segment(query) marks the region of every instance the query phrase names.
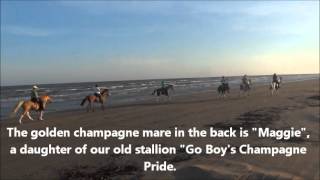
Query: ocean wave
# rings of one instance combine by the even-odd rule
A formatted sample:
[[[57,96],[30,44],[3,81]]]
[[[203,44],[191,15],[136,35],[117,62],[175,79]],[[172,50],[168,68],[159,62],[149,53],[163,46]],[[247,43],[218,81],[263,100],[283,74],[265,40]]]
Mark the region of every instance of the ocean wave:
[[[123,88],[125,86],[123,85],[114,85],[116,86],[111,86],[110,89],[114,89]]]
[[[29,88],[27,89],[20,89],[14,90],[17,92],[24,92],[32,90]]]
[[[109,100],[113,103],[117,103],[119,101],[123,102],[130,101],[135,101],[147,98],[155,98],[150,95],[153,90],[161,87],[160,80],[142,80],[140,81],[130,82],[126,81],[120,82],[108,82],[108,87],[110,87],[112,95]],[[78,108],[79,103],[85,96],[94,94],[92,83],[82,83],[77,85],[72,84],[68,85],[50,85],[50,88],[46,87],[40,89],[40,96],[45,90],[48,95],[52,96],[54,103],[51,105],[60,109],[66,109],[70,106]],[[175,94],[176,95],[195,93],[206,91],[216,91],[215,87],[217,87],[220,83],[220,77],[212,78],[205,78],[183,79],[167,80],[164,82],[174,84]],[[13,104],[21,100],[26,100],[30,99],[30,92],[31,88],[26,88],[26,86],[20,86],[16,87],[1,87],[1,96],[0,100],[1,104],[1,110],[5,111],[11,109]],[[315,74],[313,75],[279,75],[283,78],[284,82],[290,82],[307,80],[312,79],[319,79],[319,74]],[[270,83],[273,76],[269,75],[267,76],[254,76],[250,77],[254,84],[259,84]],[[228,81],[232,87],[238,88],[238,86],[241,82],[241,76],[237,77],[227,77]]]
[[[82,89],[72,88],[70,89],[66,89],[66,91],[77,91]]]

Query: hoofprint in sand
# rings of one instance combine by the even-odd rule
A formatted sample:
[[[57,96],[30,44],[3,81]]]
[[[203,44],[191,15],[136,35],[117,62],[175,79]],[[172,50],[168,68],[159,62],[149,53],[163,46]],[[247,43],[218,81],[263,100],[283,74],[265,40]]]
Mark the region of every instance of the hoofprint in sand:
[[[157,143],[169,146],[175,146],[180,143],[190,143],[202,146],[209,143],[219,146],[227,143],[235,146],[246,143],[256,146],[307,146],[308,154],[290,157],[271,157],[267,155],[258,156],[230,155],[223,157],[212,155],[188,155],[182,150],[173,156],[162,155],[152,156],[141,156],[89,155],[49,156],[44,158],[37,156],[8,155],[9,146],[15,146],[19,147],[26,143],[31,146],[45,146],[52,144],[79,146],[85,143],[89,145],[102,146],[107,142],[103,140],[82,139],[40,139],[36,141],[20,138],[8,138],[6,127],[16,126],[18,122],[14,119],[5,120],[1,122],[1,179],[17,179],[23,177],[27,179],[83,179],[119,178],[128,179],[132,178],[143,179],[261,179],[265,178],[294,179],[319,179],[319,80],[282,84],[280,93],[274,96],[270,95],[268,86],[255,87],[249,96],[240,98],[234,90],[228,98],[221,99],[214,93],[204,93],[176,98],[169,102],[158,103],[154,102],[108,108],[104,111],[97,111],[93,113],[87,113],[82,110],[47,114],[46,121],[37,121],[27,122],[17,128],[22,129],[43,129],[47,126],[72,130],[81,127],[88,129],[165,129],[177,127],[187,129],[194,126],[200,128],[207,129],[212,126],[223,129],[229,126],[250,128],[255,126],[282,129],[293,127],[297,128],[306,127],[308,132],[311,136],[310,139],[303,139],[288,141],[277,141],[270,139],[258,139],[254,136],[244,139],[209,139],[205,138],[199,139],[188,138],[180,139],[152,139],[146,140],[128,139],[121,142],[136,145]],[[167,161],[172,163],[177,167],[177,172],[143,172],[142,167],[144,160],[153,161]],[[119,141],[107,141],[108,145],[116,145]]]

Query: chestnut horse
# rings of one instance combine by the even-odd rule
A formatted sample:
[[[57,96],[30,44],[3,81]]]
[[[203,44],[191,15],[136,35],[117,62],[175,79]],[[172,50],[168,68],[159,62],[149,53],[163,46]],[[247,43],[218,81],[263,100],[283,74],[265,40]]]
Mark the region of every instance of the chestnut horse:
[[[104,104],[106,101],[107,96],[110,96],[109,89],[102,89],[101,92],[101,101],[98,99],[100,98],[95,95],[89,95],[85,97],[82,101],[80,105],[82,106],[84,105],[86,101],[88,101],[87,110],[88,113],[91,108],[92,112],[94,112],[94,103],[100,103],[101,105],[101,109],[104,110]]]
[[[44,95],[40,97],[40,98],[43,103],[43,110],[41,110],[40,109],[40,105],[36,102],[34,102],[30,100],[24,101],[22,100],[18,102],[13,111],[14,114],[16,114],[18,110],[22,107],[23,111],[19,119],[19,123],[22,124],[22,120],[25,115],[31,120],[33,120],[34,119],[30,116],[30,112],[31,110],[38,111],[40,110],[40,116],[39,117],[40,120],[43,120],[43,111],[45,108],[47,103],[53,102],[51,97],[47,95]]]

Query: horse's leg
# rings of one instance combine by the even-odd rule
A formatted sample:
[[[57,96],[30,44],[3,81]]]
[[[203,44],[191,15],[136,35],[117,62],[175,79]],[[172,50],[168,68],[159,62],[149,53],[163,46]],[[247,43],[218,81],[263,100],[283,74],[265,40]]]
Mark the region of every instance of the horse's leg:
[[[44,111],[43,110],[41,111],[40,112],[39,120],[44,120],[43,117]]]
[[[27,112],[25,110],[21,115],[19,119],[19,123],[22,124],[22,120],[24,116],[25,116]]]
[[[104,112],[105,106],[104,108],[104,104],[105,103],[101,102],[101,108]]]
[[[27,117],[31,120],[33,121],[34,119],[30,116],[30,112],[26,112]]]
[[[271,85],[271,95],[273,96],[275,92],[275,84],[273,82]]]
[[[90,109],[90,104],[92,103],[88,102],[86,109],[88,113]]]

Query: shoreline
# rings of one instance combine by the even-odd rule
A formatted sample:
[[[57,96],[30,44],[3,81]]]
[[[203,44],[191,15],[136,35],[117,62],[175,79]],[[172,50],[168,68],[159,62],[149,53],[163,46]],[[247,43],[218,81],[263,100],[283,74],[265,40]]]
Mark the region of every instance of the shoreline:
[[[278,94],[271,96],[267,86],[254,87],[250,95],[246,97],[239,97],[237,93],[233,93],[227,98],[218,98],[215,92],[202,93],[173,98],[171,102],[152,102],[133,105],[110,107],[103,111],[99,109],[95,112],[86,112],[82,110],[47,113],[44,121],[32,121],[24,120],[24,124],[19,125],[17,119],[13,118],[0,122],[1,128],[1,179],[15,179],[19,177],[25,177],[29,179],[55,179],[72,178],[71,174],[77,174],[81,177],[126,177],[146,180],[156,178],[174,180],[181,180],[187,177],[202,179],[230,179],[250,177],[262,178],[317,179],[319,175],[319,115],[320,96],[319,91],[319,79],[292,83],[285,83]],[[298,128],[305,127],[310,135],[309,139],[293,138],[289,140],[277,140],[270,138],[257,138],[257,137],[222,139],[195,138],[173,139],[168,138],[146,139],[126,139],[120,142],[114,138],[108,140],[85,138],[73,138],[59,139],[43,138],[34,141],[24,138],[8,138],[6,127],[15,127],[19,129],[31,130],[51,127],[72,130],[82,127],[86,129],[172,129],[176,127],[183,129],[194,127],[201,129],[208,129],[212,127],[221,129],[245,127],[249,129],[253,127],[269,127],[273,129],[287,129],[291,127]],[[203,146],[209,143],[219,146],[223,146],[227,143],[239,147],[243,144],[249,144],[253,146],[263,146],[308,147],[307,155],[297,155],[290,157],[262,155],[233,156],[229,155],[222,157],[214,155],[191,155],[178,151],[176,155],[128,156],[102,155],[89,155],[81,156],[77,155],[59,156],[51,155],[43,158],[33,155],[8,155],[9,146],[21,147],[25,144],[44,147],[50,144],[57,144],[75,147],[85,143],[89,146],[106,145],[114,146],[120,143],[130,144],[134,146],[155,144],[155,142],[164,146],[176,146],[181,143]],[[165,161],[173,163],[178,170],[175,172],[142,172],[142,166],[144,161],[152,162]],[[127,170],[113,171],[115,165]],[[24,168],[25,164],[33,164],[29,168]]]
[[[203,79],[210,78],[219,78],[224,75],[218,75],[220,76],[200,77],[182,77],[172,78],[168,78],[142,79],[117,80],[99,81],[90,81],[76,82],[72,82],[54,83],[41,83],[37,85],[55,85],[62,84],[60,85],[67,84],[73,84],[96,83],[115,82],[122,82],[129,81],[127,82],[134,81],[150,81],[157,80],[155,81],[162,80],[170,80],[189,79],[200,79],[205,78]],[[277,74],[280,76],[284,76],[301,75],[315,75],[320,76],[320,73],[305,73],[301,74]],[[0,86],[2,88],[8,87],[27,86],[31,86],[34,84],[20,84],[16,85],[12,85]],[[269,74],[261,75],[250,75],[250,74],[247,76],[254,77],[258,77],[269,76],[273,76]],[[225,76],[226,78],[241,77],[244,75],[233,75],[231,76]]]
[[[157,96],[149,95],[153,97],[154,101],[152,100],[140,100],[133,102],[129,102],[112,104],[108,104],[108,99],[105,107],[110,109],[114,108],[118,108],[134,106],[154,105],[158,105],[164,102],[161,102],[157,103],[156,100]],[[193,96],[197,95],[202,96],[200,95],[212,94],[212,93],[216,96],[217,96],[217,92],[216,88],[211,90],[207,90],[199,92],[189,92],[186,94],[174,94],[170,97],[172,97],[172,101],[168,101],[166,102],[169,103],[174,102],[176,98],[180,100],[189,96]],[[80,106],[77,108],[52,111],[47,111],[46,114],[63,113],[77,112],[85,110],[85,106],[83,107]],[[320,80],[320,79],[312,79],[310,80],[301,80],[286,82],[283,83],[283,85],[295,83],[300,82],[306,82],[311,81]],[[239,88],[235,89],[231,89],[230,94],[229,92],[228,96],[234,96],[234,94],[239,94]],[[263,86],[267,86],[266,89],[267,89],[269,85],[267,84],[254,84],[253,89],[258,88]],[[2,118],[0,121],[6,121],[10,119],[11,119],[10,114]],[[99,105],[95,103],[96,110],[100,110]],[[79,105],[81,101],[81,99],[80,98],[79,101]],[[164,95],[162,98],[165,99]],[[48,106],[49,106],[50,109],[50,103]]]

